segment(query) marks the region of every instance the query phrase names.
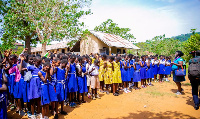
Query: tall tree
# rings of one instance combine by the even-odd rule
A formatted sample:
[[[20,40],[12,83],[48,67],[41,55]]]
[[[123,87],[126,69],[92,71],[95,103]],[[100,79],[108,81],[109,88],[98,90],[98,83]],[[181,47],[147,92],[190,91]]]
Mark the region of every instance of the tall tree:
[[[31,51],[30,45],[32,44],[36,44],[37,38],[35,27],[32,22],[27,19],[22,15],[19,13],[20,11],[17,6],[16,3],[17,3],[16,1],[6,0],[4,1],[2,1],[1,12],[0,12],[3,17],[3,24],[2,31],[3,36],[1,40],[3,41],[3,46],[6,46],[5,49],[12,48],[14,47],[14,43],[18,40],[22,40],[25,41],[25,47],[28,48],[28,53],[32,52]],[[22,1],[21,0],[17,0],[17,1],[22,3]]]
[[[129,33],[131,29],[129,28],[121,28],[117,25],[119,24],[114,23],[112,19],[108,19],[108,20],[102,23],[101,24],[101,25],[95,27],[94,30],[97,31],[101,31],[101,32],[113,34],[121,36],[123,38],[132,42],[135,40],[135,36],[134,38],[133,34]]]
[[[90,14],[90,10],[83,10],[85,6],[90,5],[91,0],[39,0],[18,0],[20,1],[11,0],[11,5],[15,8],[12,15],[16,16],[14,15],[22,16],[20,17],[22,21],[30,21],[30,29],[26,29],[29,30],[33,30],[36,34],[41,44],[42,42],[42,54],[44,55],[46,52],[46,47],[47,43],[53,40],[61,40],[65,37],[70,38],[74,38],[85,33],[82,29],[84,25],[84,23],[78,21],[81,16]]]

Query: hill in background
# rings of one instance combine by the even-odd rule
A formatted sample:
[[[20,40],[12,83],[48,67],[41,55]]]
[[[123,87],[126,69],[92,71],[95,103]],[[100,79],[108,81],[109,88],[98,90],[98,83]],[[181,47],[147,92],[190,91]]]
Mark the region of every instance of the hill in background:
[[[182,42],[187,41],[185,40],[189,40],[187,39],[190,38],[191,34],[192,36],[192,33],[188,33],[186,34],[182,34],[177,36],[171,37],[174,38],[176,40],[180,40]],[[196,33],[200,34],[200,32],[196,32]]]

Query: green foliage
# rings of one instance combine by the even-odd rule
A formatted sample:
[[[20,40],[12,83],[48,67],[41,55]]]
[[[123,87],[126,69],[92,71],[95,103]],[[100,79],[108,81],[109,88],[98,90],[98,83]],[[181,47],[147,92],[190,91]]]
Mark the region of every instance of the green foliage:
[[[44,45],[48,44],[50,41],[55,40],[62,40],[65,36],[68,40],[68,38],[75,38],[83,33],[83,31],[84,23],[79,21],[79,20],[83,15],[87,15],[91,13],[90,9],[86,11],[84,7],[90,5],[91,0],[57,0],[27,0],[19,1],[11,0],[10,3],[10,7],[13,9],[9,9],[7,14],[4,18],[5,23],[4,26],[4,30],[5,28],[4,34],[3,41],[9,40],[10,44],[11,43],[15,42],[15,38],[20,39],[24,39],[21,37],[28,35],[36,34],[39,41]],[[24,21],[28,24],[27,27],[23,27],[22,25]],[[47,53],[46,52],[46,48],[44,46],[43,50],[43,54]],[[10,31],[16,36],[13,39],[13,35],[9,35]],[[11,30],[12,26],[15,29]],[[6,27],[8,24],[9,28]],[[16,29],[15,28],[15,27],[20,27]],[[5,30],[8,29],[10,30]]]
[[[187,41],[190,37],[192,35],[195,33],[196,33],[200,34],[200,32],[195,32],[194,30],[196,29],[191,29],[191,32],[193,33],[182,34],[171,38],[174,38],[176,40],[180,40],[182,42]]]
[[[189,52],[194,51],[200,50],[200,34],[196,33],[193,35],[191,35],[189,39],[183,43],[183,46],[184,50],[183,51],[185,55],[184,54],[184,58],[187,60],[185,61],[190,61],[188,60],[192,58],[192,55],[189,54]]]
[[[97,31],[101,31],[101,32],[113,34],[121,36],[123,38],[132,42],[134,42],[133,40],[136,38],[132,35],[134,34],[129,33],[131,29],[127,28],[121,28],[117,25],[119,24],[114,23],[111,19],[108,19],[108,20],[102,23],[101,24],[101,25],[95,27],[94,30]]]
[[[4,20],[3,29],[3,36],[1,40],[3,41],[3,43],[2,45],[10,47],[13,47],[15,42],[18,40],[22,40],[26,42],[30,42],[34,44],[36,44],[36,39],[37,37],[34,24],[29,20],[21,14],[21,11],[17,5],[17,3],[16,1],[8,0],[5,3],[5,0],[2,7],[0,8],[4,9],[1,11],[1,15],[3,15],[3,22]],[[30,46],[31,45],[27,46],[30,47]]]
[[[20,55],[24,49],[24,47],[18,47],[16,52],[15,53],[16,55]]]
[[[145,53],[147,52],[145,51],[147,51],[154,54],[169,56],[174,56],[175,51],[180,50],[182,50],[182,44],[179,40],[175,40],[171,38],[165,38],[165,35],[161,35],[163,36],[157,36],[152,39],[153,40],[147,40],[146,42],[142,42],[135,44],[142,49],[139,50],[139,54],[142,55],[149,55]]]

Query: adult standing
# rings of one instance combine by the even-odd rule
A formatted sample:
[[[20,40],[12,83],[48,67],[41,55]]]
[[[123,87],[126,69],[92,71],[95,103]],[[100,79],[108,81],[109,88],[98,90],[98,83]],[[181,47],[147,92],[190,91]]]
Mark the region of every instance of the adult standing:
[[[192,90],[193,100],[195,104],[195,107],[194,107],[197,111],[199,108],[199,103],[198,92],[198,88],[200,84],[200,71],[199,73],[200,69],[200,51],[199,49],[196,53],[196,57],[190,60],[189,61],[188,76],[189,79],[192,87]]]
[[[176,51],[175,54],[175,58],[173,62],[172,61],[173,66],[172,64],[173,78],[173,80],[176,84],[178,88],[178,90],[176,94],[179,95],[181,95],[181,93],[183,90],[181,87],[181,82],[184,81],[185,81],[185,76],[176,76],[175,74],[175,70],[177,70],[182,67],[183,63],[183,59],[181,58],[184,54],[183,55],[182,51]]]

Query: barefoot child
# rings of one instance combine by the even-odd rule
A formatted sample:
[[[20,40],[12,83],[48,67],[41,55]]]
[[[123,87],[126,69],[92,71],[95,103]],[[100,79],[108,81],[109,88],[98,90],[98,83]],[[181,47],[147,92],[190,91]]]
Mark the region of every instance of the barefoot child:
[[[49,108],[50,100],[49,95],[48,84],[49,86],[48,81],[49,78],[50,80],[50,63],[47,62],[43,64],[43,66],[42,70],[38,72],[38,75],[41,81],[41,97],[42,113],[42,118],[44,118],[48,117],[49,112]]]

